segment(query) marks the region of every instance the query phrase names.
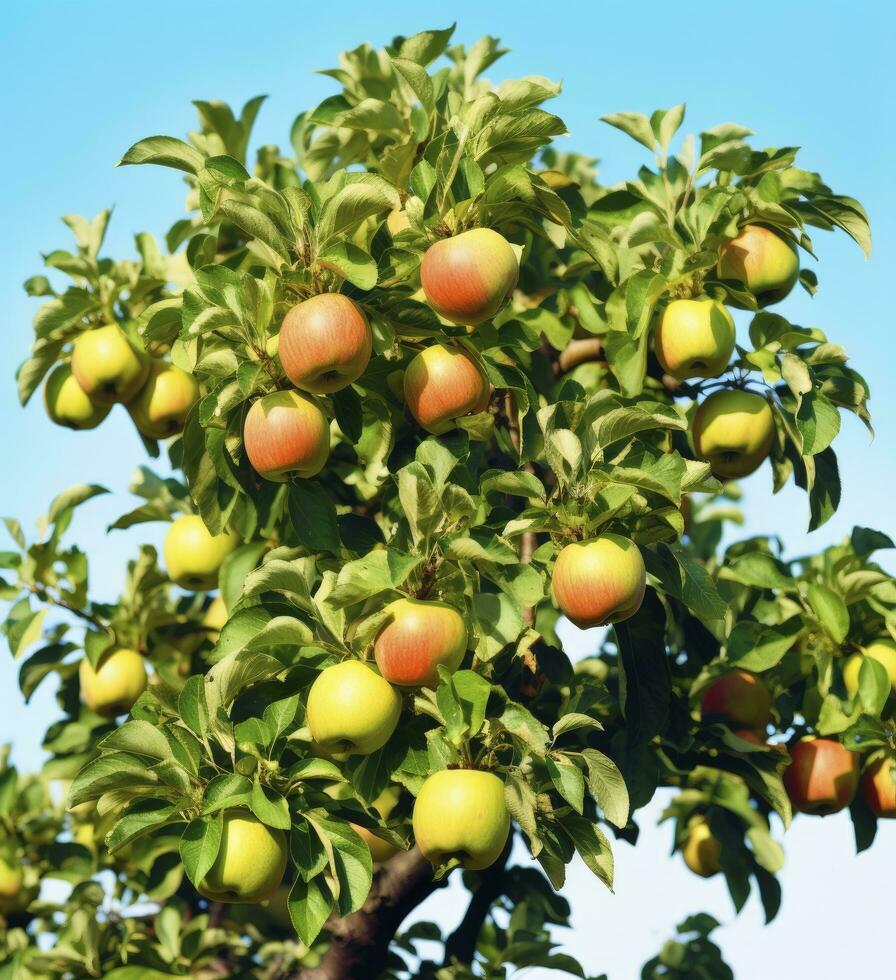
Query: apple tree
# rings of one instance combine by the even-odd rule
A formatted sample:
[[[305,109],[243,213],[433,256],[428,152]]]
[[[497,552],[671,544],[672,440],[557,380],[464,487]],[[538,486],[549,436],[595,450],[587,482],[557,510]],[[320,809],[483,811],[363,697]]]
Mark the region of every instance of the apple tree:
[[[578,855],[603,888],[614,885],[613,840],[637,841],[638,811],[663,790],[676,851],[697,875],[723,874],[737,910],[755,888],[770,920],[779,908],[780,839],[796,812],[818,816],[850,807],[859,849],[872,844],[878,819],[896,817],[896,583],[874,560],[893,541],[865,527],[819,554],[792,561],[770,536],[730,543],[742,478],[802,487],[811,530],[835,513],[841,492],[834,446],[844,410],[870,426],[867,386],[836,339],[786,319],[788,294],[819,285],[809,268],[815,231],[844,231],[868,254],[871,234],[863,207],[797,165],[794,147],[756,149],[749,130],[730,123],[681,139],[685,108],[606,116],[603,122],[643,145],[645,165],[623,185],[602,185],[593,160],[564,148],[565,123],[547,108],[561,86],[539,75],[492,84],[484,75],[504,53],[495,37],[453,46],[450,28],[347,51],[328,73],[339,90],[296,118],[287,145],[248,150],[261,97],[236,112],[221,102],[196,102],[200,126],[185,139],[152,135],[126,150],[120,164],[170,167],[187,184],[186,212],[159,242],[144,232],[129,260],[103,256],[108,215],[64,218],[76,242],[44,256],[48,272],[24,284],[41,302],[17,384],[24,403],[42,386],[49,419],[73,429],[95,428],[121,403],[135,424],[134,504],[109,529],[164,522],[162,554],[146,543],[130,561],[117,599],[91,592],[88,552],[70,541],[70,524],[106,488],[80,485],[58,495],[32,538],[12,519],[2,560],[6,634],[25,699],[52,676],[59,710],[43,738],[47,761],[37,776],[0,769],[0,977],[469,978],[540,965],[583,977],[593,969],[558,950],[555,929],[569,923],[564,870]],[[716,922],[697,914],[645,969],[644,976],[731,976],[710,936]],[[458,876],[470,894],[452,932],[408,914]],[[571,660],[555,630],[562,614],[578,629],[610,625],[587,657]]]

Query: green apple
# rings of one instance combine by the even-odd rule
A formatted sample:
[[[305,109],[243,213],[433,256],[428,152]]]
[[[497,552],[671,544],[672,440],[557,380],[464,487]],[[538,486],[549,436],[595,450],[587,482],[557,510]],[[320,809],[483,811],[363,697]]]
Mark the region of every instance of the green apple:
[[[388,605],[385,610],[392,618],[377,635],[374,646],[374,653],[381,675],[391,684],[436,687],[439,679],[438,667],[442,666],[452,673],[459,667],[467,648],[467,631],[462,617],[458,611],[444,602],[409,599],[396,600]]]
[[[247,810],[233,809],[224,812],[222,837],[219,851],[213,864],[202,880],[196,886],[198,891],[209,900],[228,903],[257,903],[269,898],[276,892],[282,881],[287,866],[287,839],[284,831],[268,827]]]
[[[657,357],[665,372],[681,382],[690,378],[711,378],[720,376],[727,367],[735,345],[735,327],[733,319],[723,304],[705,296],[693,300],[687,299],[675,300],[669,303],[658,320],[654,333],[654,347]]]
[[[721,248],[718,269],[720,278],[738,281],[753,293],[760,307],[765,307],[781,301],[791,292],[799,277],[799,257],[796,245],[790,240],[777,232],[758,224],[750,224],[742,228],[738,235]]]
[[[492,865],[502,852],[510,832],[510,818],[505,802],[503,781],[493,773],[468,769],[438,771],[426,779],[416,799],[412,821],[415,840],[423,855],[437,868],[456,858],[466,870],[482,870]]]
[[[44,386],[44,400],[47,414],[55,424],[78,430],[87,430],[95,428],[107,417],[111,406],[96,403],[85,393],[74,376],[69,365],[60,364],[49,375]]]
[[[314,741],[323,753],[342,762],[351,755],[369,755],[385,745],[396,728],[401,711],[402,699],[396,690],[369,666],[359,660],[347,660],[323,669],[312,685],[307,700],[307,721]]]
[[[142,387],[149,373],[149,357],[133,344],[121,327],[113,323],[81,333],[74,341],[71,364],[72,371],[83,391],[95,402],[108,405],[130,401]]]
[[[143,657],[132,649],[118,648],[103,653],[95,669],[86,658],[81,660],[79,668],[79,679],[82,698],[87,706],[99,715],[112,718],[128,712],[147,686],[147,675]]]
[[[775,428],[773,415],[767,399],[757,394],[743,390],[727,389],[714,392],[698,408],[691,423],[695,450],[701,457],[709,462],[713,473],[723,479],[736,479],[752,474],[769,454],[773,444]]]
[[[880,663],[885,669],[894,693],[896,693],[896,642],[888,638],[882,638],[873,641],[864,648],[862,652],[851,655],[845,662],[843,668],[844,683],[849,694],[853,697],[858,690],[861,666],[865,657],[869,657]]]
[[[174,520],[165,537],[163,545],[164,559],[169,578],[182,588],[195,591],[208,590],[216,587],[220,568],[225,559],[239,544],[239,536],[232,531],[213,536],[199,515],[184,515]]]
[[[704,817],[695,817],[689,822],[687,838],[682,849],[682,856],[688,868],[693,872],[701,877],[708,878],[718,873],[721,869],[720,861],[721,849],[720,842],[713,835],[708,823]]]
[[[29,903],[23,901],[26,897],[23,872],[21,866],[15,866],[0,858],[0,913],[5,914],[20,911]]]
[[[128,402],[127,408],[138,430],[148,438],[160,440],[174,436],[182,432],[189,412],[199,397],[199,385],[193,376],[175,365],[152,358],[147,379],[135,397]]]

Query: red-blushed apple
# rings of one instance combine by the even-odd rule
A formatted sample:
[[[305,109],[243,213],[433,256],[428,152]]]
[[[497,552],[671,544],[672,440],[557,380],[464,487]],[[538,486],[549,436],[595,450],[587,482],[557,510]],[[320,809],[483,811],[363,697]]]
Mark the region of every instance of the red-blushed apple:
[[[364,313],[350,298],[338,293],[325,293],[313,296],[291,308],[284,318],[279,337],[279,355],[285,373],[296,387],[315,394],[333,393],[347,387],[362,375],[370,359],[372,350],[372,333]]]
[[[718,840],[712,833],[708,822],[703,816],[693,818],[689,821],[686,840],[682,848],[682,855],[686,865],[694,873],[704,878],[709,878],[721,871],[720,859],[721,851],[721,846]]]
[[[147,438],[160,440],[174,436],[182,432],[189,412],[199,397],[199,384],[193,376],[173,364],[151,358],[147,379],[137,394],[127,404],[127,409],[137,428]]]
[[[838,741],[826,738],[805,737],[790,745],[791,762],[784,771],[783,777],[784,785],[794,809],[808,814],[825,815],[840,811],[850,804],[858,788],[860,763],[858,754],[850,751]]]
[[[452,673],[459,667],[467,647],[467,631],[462,617],[458,611],[444,602],[412,599],[398,599],[385,608],[392,618],[378,634],[374,646],[375,659],[381,674],[388,682],[399,685],[436,687],[439,679],[437,667],[442,666]]]
[[[270,898],[281,884],[287,863],[287,838],[283,830],[268,827],[247,810],[231,809],[224,812],[220,848],[213,864],[202,880],[196,886],[200,894],[212,901],[228,903],[256,903]]]
[[[868,657],[874,659],[884,667],[890,682],[892,690],[896,694],[896,643],[888,638],[881,638],[873,641],[863,648],[862,652],[854,654],[847,658],[843,666],[843,677],[845,686],[850,696],[855,696],[859,686],[859,676],[864,658]]]
[[[396,690],[368,665],[358,660],[346,660],[323,669],[310,688],[307,703],[307,721],[314,744],[326,755],[338,761],[343,761],[352,755],[370,755],[386,744],[397,726],[402,706],[402,699]]]
[[[96,428],[107,416],[112,406],[95,403],[83,390],[74,376],[69,365],[60,364],[49,375],[44,386],[44,401],[47,414],[55,424],[78,430],[87,430]]]
[[[777,232],[758,224],[749,224],[742,228],[737,236],[725,244],[720,251],[718,270],[720,278],[738,281],[754,294],[760,308],[782,301],[791,291],[799,278],[799,258],[796,245],[790,240]]]
[[[442,434],[454,427],[456,419],[474,412],[483,411],[488,402],[491,392],[489,383],[478,364],[465,351],[436,344],[424,349],[414,357],[404,373],[404,395],[407,406],[413,416],[422,427],[433,434]]]
[[[879,818],[891,819],[896,818],[896,760],[890,756],[884,756],[870,763],[862,775],[860,786],[861,795],[872,812]]]
[[[330,431],[327,419],[316,400],[301,392],[289,390],[271,393],[255,401],[247,413],[244,425],[244,445],[250,464],[264,478],[274,482],[285,482],[294,477],[309,478],[318,474],[326,464],[330,448]]]
[[[462,325],[477,325],[493,317],[512,293],[518,279],[519,269],[516,254],[504,237],[491,229],[477,228],[437,242],[428,248],[423,258],[420,269],[421,283],[427,300],[437,314],[454,323]]]
[[[166,534],[163,544],[163,553],[166,569],[170,580],[185,589],[196,591],[210,590],[216,587],[220,568],[224,560],[239,544],[239,536],[232,531],[214,535],[209,531],[201,517],[197,515],[184,515],[174,520]]]
[[[692,422],[692,431],[695,449],[698,455],[709,462],[713,473],[723,479],[736,479],[752,474],[771,452],[775,430],[774,420],[768,401],[760,395],[743,390],[727,389],[714,392],[698,407]]]
[[[728,672],[712,682],[703,690],[701,697],[701,713],[704,720],[722,719],[732,727],[764,730],[769,721],[772,701],[770,692],[762,679],[739,668]]]
[[[135,396],[145,381],[149,371],[149,359],[145,352],[137,348],[118,324],[114,323],[88,330],[78,335],[73,344],[71,369],[81,388],[94,402],[110,405],[119,402],[126,402]]]
[[[103,653],[95,669],[85,657],[79,664],[79,680],[82,699],[89,708],[101,716],[113,718],[128,712],[147,686],[147,674],[143,658],[137,651],[125,648],[117,648]]]
[[[494,773],[469,769],[437,771],[426,779],[416,799],[412,821],[414,836],[419,849],[436,869],[455,859],[467,870],[482,870],[494,863],[502,852],[510,832],[510,818],[505,802],[503,781]]]
[[[637,613],[643,600],[646,586],[646,570],[640,550],[631,540],[613,533],[606,533],[589,541],[566,545],[557,557],[551,583],[554,600],[569,620],[582,629],[623,621]]]
[[[654,349],[664,371],[676,380],[683,381],[689,378],[711,378],[720,376],[727,367],[735,345],[735,325],[730,313],[720,302],[704,296],[697,299],[674,300],[667,305],[658,320],[654,332]]]

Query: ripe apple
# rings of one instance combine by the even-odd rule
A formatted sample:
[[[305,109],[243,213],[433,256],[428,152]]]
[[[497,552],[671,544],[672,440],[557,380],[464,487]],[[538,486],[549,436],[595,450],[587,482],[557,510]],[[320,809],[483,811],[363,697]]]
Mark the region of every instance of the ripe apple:
[[[394,208],[390,212],[386,220],[386,226],[391,236],[394,237],[411,226],[407,213],[404,209]]]
[[[765,307],[781,301],[791,292],[799,277],[799,258],[796,246],[792,241],[770,229],[758,224],[749,224],[742,229],[737,237],[726,243],[721,250],[718,271],[720,278],[735,280],[743,284],[755,296],[759,307]]]
[[[378,836],[376,832],[362,826],[352,823],[352,827],[367,845],[370,850],[374,865],[383,863],[396,854],[400,849],[397,845]],[[390,786],[382,792],[372,804],[372,809],[379,813],[383,820],[387,820],[400,799],[400,789],[395,786]]]
[[[143,658],[138,652],[125,648],[118,648],[103,654],[95,669],[86,658],[81,660],[79,668],[79,679],[82,698],[88,707],[101,716],[112,718],[128,712],[147,685],[147,675]]]
[[[790,746],[791,764],[784,770],[783,779],[785,788],[795,809],[804,813],[823,815],[837,812],[849,805],[855,795],[859,781],[859,755],[845,748],[839,741],[825,738],[805,737]]]
[[[713,474],[723,479],[736,479],[753,473],[768,455],[772,447],[775,429],[772,412],[767,400],[758,394],[741,390],[728,389],[714,392],[698,408],[693,418],[692,431],[696,452],[710,463]]]
[[[843,668],[843,677],[845,686],[850,696],[854,696],[858,690],[859,684],[859,675],[864,657],[870,657],[879,662],[885,669],[890,681],[893,692],[896,693],[896,642],[888,638],[882,638],[874,641],[864,648],[862,653],[852,654],[845,662]]]
[[[219,852],[212,866],[196,887],[200,894],[212,901],[231,903],[241,902],[256,903],[271,897],[281,883],[287,865],[287,841],[285,833],[281,830],[268,827],[247,810],[232,809],[224,812],[222,837]]]
[[[22,867],[9,864],[6,860],[0,859],[0,915],[20,911],[28,904],[24,887],[24,879]]]
[[[273,482],[287,482],[291,477],[309,478],[318,474],[327,462],[330,448],[330,432],[328,420],[315,399],[301,392],[289,390],[267,394],[253,403],[246,416],[244,426],[244,446],[251,465],[263,477]]]
[[[229,613],[225,602],[221,594],[217,594],[206,610],[202,620],[202,624],[211,636],[216,637],[227,623],[229,617]]]
[[[551,583],[554,600],[566,617],[581,629],[623,621],[637,613],[643,600],[646,586],[646,570],[640,550],[632,541],[617,534],[606,533],[590,541],[566,545],[557,557]]]
[[[425,857],[437,868],[457,857],[465,870],[482,870],[494,863],[504,848],[510,829],[510,817],[505,803],[503,782],[495,773],[466,769],[438,771],[425,780],[415,803],[412,822],[416,843]]]
[[[758,747],[767,747],[768,744],[759,732],[746,728],[732,729],[733,735],[740,739]]]
[[[96,403],[85,393],[74,376],[69,365],[60,364],[49,375],[44,386],[44,402],[48,416],[56,424],[78,430],[86,430],[93,429],[105,419],[110,410],[110,406]]]
[[[313,740],[324,754],[338,761],[343,761],[351,755],[370,755],[386,744],[396,728],[401,711],[402,700],[397,691],[368,665],[358,660],[346,660],[323,669],[312,685],[307,699],[307,720]]]
[[[148,377],[136,396],[128,402],[127,408],[138,430],[148,438],[160,440],[174,436],[182,432],[189,412],[199,397],[199,385],[193,376],[175,365],[155,358],[150,358]]]
[[[703,816],[692,818],[688,825],[688,834],[682,850],[682,856],[688,868],[694,873],[704,878],[709,878],[721,871],[720,859],[721,845],[717,838],[713,836],[708,822]]]
[[[476,325],[493,317],[516,286],[519,270],[516,254],[504,237],[491,229],[477,228],[437,242],[428,248],[423,258],[420,269],[421,283],[427,300],[436,313],[452,322],[462,325]]]
[[[674,300],[668,304],[659,319],[654,334],[654,346],[657,357],[666,373],[681,382],[689,378],[716,378],[725,371],[735,346],[735,327],[733,319],[723,304],[705,296],[698,299]]]
[[[134,397],[144,383],[149,372],[149,358],[132,343],[121,327],[114,323],[86,331],[78,336],[73,345],[71,369],[81,388],[93,401],[107,405],[128,401]]]
[[[372,351],[372,333],[365,315],[351,299],[338,293],[326,293],[311,297],[290,309],[283,321],[279,337],[279,354],[285,373],[296,387],[315,394],[331,393],[343,389],[359,378],[367,367]]]
[[[701,712],[704,719],[721,718],[731,726],[763,731],[769,722],[772,699],[769,690],[760,678],[743,670],[736,669],[730,671],[708,685],[701,694]]]
[[[866,769],[861,778],[860,791],[870,810],[879,818],[891,819],[896,817],[896,768],[896,760],[891,757],[882,757],[870,764]]]
[[[398,599],[385,608],[392,616],[392,620],[379,632],[374,645],[374,655],[381,674],[389,683],[400,685],[436,687],[439,680],[437,666],[443,666],[452,673],[459,667],[467,647],[467,631],[462,617],[457,610],[443,602],[412,599]]]
[[[462,350],[436,344],[424,349],[413,358],[404,374],[404,397],[411,414],[423,428],[434,434],[442,434],[453,428],[457,418],[483,410],[490,396],[490,385],[477,363]]]
[[[219,570],[224,560],[239,544],[239,536],[233,532],[227,532],[217,535],[211,535],[200,515],[184,515],[174,520],[165,537],[163,547],[164,560],[170,580],[185,589],[196,591],[213,589],[217,584]]]

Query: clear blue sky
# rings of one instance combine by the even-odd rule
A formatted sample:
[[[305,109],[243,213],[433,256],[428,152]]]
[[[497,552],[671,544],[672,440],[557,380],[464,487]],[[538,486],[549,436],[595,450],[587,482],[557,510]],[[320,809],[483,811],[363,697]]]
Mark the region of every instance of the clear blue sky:
[[[256,142],[286,144],[294,115],[333,91],[332,83],[312,71],[335,65],[338,50],[458,21],[457,39],[469,43],[486,33],[497,35],[513,51],[489,72],[494,79],[538,73],[565,83],[555,107],[571,129],[570,147],[600,158],[601,178],[608,183],[632,175],[643,160],[637,145],[597,121],[609,112],[688,104],[687,132],[732,120],[753,128],[759,145],[801,145],[801,165],[819,171],[836,191],[859,197],[871,213],[876,252],[869,263],[846,237],[816,234],[821,289],[815,299],[794,295],[781,310],[795,322],[823,327],[870,381],[877,437],[872,445],[860,425],[847,417],[837,446],[844,488],[842,509],[830,523],[808,538],[806,497],[791,488],[773,498],[767,467],[747,482],[748,532],[779,534],[792,556],[835,542],[857,522],[896,532],[890,491],[896,478],[896,387],[893,383],[892,286],[896,249],[892,180],[892,8],[883,2],[709,3],[473,3],[426,6],[409,2],[257,5],[229,2],[32,2],[6,5],[0,37],[0,82],[7,150],[0,159],[5,233],[0,238],[0,286],[5,332],[0,399],[7,455],[0,490],[0,512],[32,524],[56,492],[78,482],[100,482],[117,492],[113,499],[89,503],[73,529],[90,553],[97,592],[112,597],[141,532],[103,536],[104,526],[128,505],[127,483],[142,451],[121,408],[95,433],[73,434],[50,425],[37,398],[24,414],[17,406],[12,372],[26,350],[35,303],[24,296],[19,283],[40,270],[40,253],[69,244],[61,213],[93,214],[115,204],[107,252],[128,256],[135,231],[161,233],[182,213],[184,186],[173,172],[112,166],[131,142],[154,133],[180,135],[196,124],[191,98],[225,99],[238,106],[257,93],[270,95],[256,128]],[[572,870],[566,892],[576,908],[576,931],[564,938],[589,971],[629,980],[685,915],[705,908],[727,924],[718,937],[741,980],[881,975],[891,956],[891,870],[896,860],[896,827],[883,826],[875,850],[855,860],[847,818],[799,819],[785,840],[784,908],[773,926],[763,929],[756,902],[735,919],[722,882],[695,880],[669,852],[670,829],[653,827],[661,806],[641,812],[642,839],[637,849],[617,845],[617,893],[612,897],[580,866]],[[0,651],[0,741],[14,739],[20,766],[39,764],[39,735],[56,710],[48,689],[23,709],[9,655]],[[450,895],[441,895],[423,910],[450,925],[460,914]],[[583,651],[591,641],[575,639],[569,649]]]

